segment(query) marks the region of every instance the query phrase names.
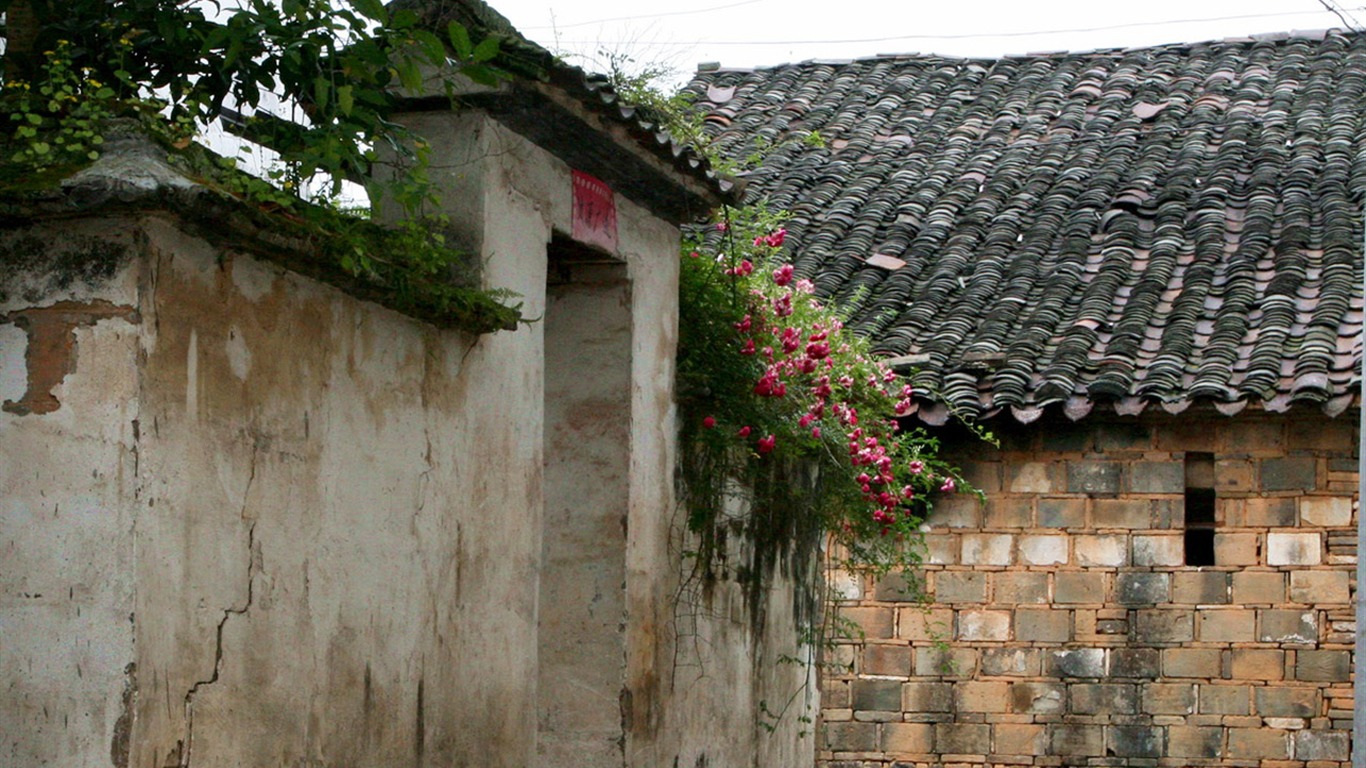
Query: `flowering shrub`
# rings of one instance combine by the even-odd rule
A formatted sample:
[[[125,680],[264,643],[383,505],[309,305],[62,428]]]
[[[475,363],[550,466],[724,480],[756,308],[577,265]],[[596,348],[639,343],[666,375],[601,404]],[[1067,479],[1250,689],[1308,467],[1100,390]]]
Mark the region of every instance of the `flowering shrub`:
[[[888,366],[869,355],[867,341],[845,328],[837,309],[816,298],[813,284],[782,259],[786,233],[777,217],[752,209],[724,211],[724,219],[686,239],[683,258],[679,371],[683,404],[684,481],[692,528],[701,535],[704,564],[724,551],[726,532],[739,529],[760,547],[818,543],[820,535],[832,535],[858,566],[879,570],[915,561],[920,527],[935,496],[968,490],[956,470],[937,458],[937,440],[895,418],[910,413],[912,390]]]

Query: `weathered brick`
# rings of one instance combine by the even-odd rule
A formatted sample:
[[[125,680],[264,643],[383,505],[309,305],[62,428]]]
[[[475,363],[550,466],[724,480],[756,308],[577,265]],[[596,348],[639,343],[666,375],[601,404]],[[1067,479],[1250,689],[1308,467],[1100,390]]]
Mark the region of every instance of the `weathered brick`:
[[[1011,612],[999,610],[965,610],[960,612],[957,619],[959,639],[967,641],[1002,641],[1010,639]]]
[[[909,677],[911,670],[911,648],[907,645],[894,645],[869,643],[863,647],[863,662],[860,669],[863,674]]]
[[[1021,565],[1037,565],[1041,566],[1063,564],[1069,562],[1068,537],[1061,535],[1029,535],[1020,537],[1019,544],[1019,554]]]
[[[1103,494],[1116,494],[1120,492],[1122,468],[1121,463],[1099,460],[1076,460],[1066,462],[1067,485],[1066,490],[1070,493]]]
[[[1295,525],[1296,519],[1295,499],[1287,497],[1263,498],[1252,497],[1245,500],[1244,509],[1244,524],[1253,527],[1291,527]]]
[[[1150,605],[1169,602],[1170,597],[1170,587],[1171,577],[1170,573],[1152,572],[1118,573],[1115,579],[1115,600],[1122,605]]]
[[[924,539],[924,563],[934,565],[954,565],[959,563],[959,536],[952,534],[925,534]]]
[[[1131,463],[1128,468],[1128,490],[1133,493],[1154,494],[1174,494],[1183,493],[1185,486],[1185,468],[1182,462],[1176,461],[1154,462],[1140,462]]]
[[[986,600],[987,577],[985,573],[973,571],[941,571],[933,574],[933,583],[935,600],[940,603],[980,603]]]
[[[1153,683],[1142,686],[1142,709],[1144,713],[1157,715],[1170,714],[1174,715],[1193,714],[1195,710],[1195,684],[1191,683],[1178,684],[1164,683]]]
[[[1112,677],[1146,679],[1155,679],[1159,677],[1160,663],[1160,653],[1157,649],[1145,648],[1117,648],[1111,651],[1110,666],[1110,673]]]
[[[1329,603],[1346,603],[1350,601],[1348,572],[1343,571],[1295,571],[1290,573],[1290,586],[1289,593],[1291,602],[1320,604]]]
[[[1059,572],[1055,574],[1054,599],[1056,603],[1089,603],[1093,604],[1104,603],[1106,594],[1106,574],[1097,572]]]
[[[1107,727],[1108,751],[1118,757],[1156,758],[1163,755],[1165,751],[1164,729],[1160,727],[1115,725]]]
[[[1074,551],[1077,565],[1084,567],[1112,567],[1126,565],[1128,557],[1127,537],[1123,535],[1081,535],[1074,537]]]
[[[1199,711],[1203,714],[1242,716],[1250,714],[1250,685],[1218,685],[1204,684],[1199,686]]]
[[[1345,761],[1350,760],[1349,733],[1344,731],[1305,730],[1297,732],[1294,736],[1294,756],[1296,760],[1311,761],[1315,760],[1334,761]]]
[[[1318,533],[1299,533],[1269,532],[1267,536],[1267,563],[1272,566],[1295,565],[1319,565],[1322,560],[1322,535]]]
[[[852,705],[855,710],[892,712],[900,712],[902,701],[902,682],[894,680],[866,679],[857,679],[851,683]]]
[[[1157,445],[1160,450],[1173,452],[1214,452],[1217,447],[1217,431],[1201,420],[1191,419],[1163,425],[1157,432]]]
[[[1193,639],[1193,612],[1186,610],[1138,610],[1135,617],[1134,638],[1140,642],[1151,643],[1188,642]]]
[[[999,713],[1006,712],[1008,708],[1008,695],[1011,685],[1005,682],[970,681],[957,683],[954,690],[954,703],[957,713]]]
[[[898,609],[898,638],[909,640],[945,640],[953,636],[953,612],[949,609],[918,606]]]
[[[1138,686],[1131,684],[1097,683],[1083,683],[1068,685],[1071,712],[1075,714],[1089,714],[1120,715],[1136,713],[1138,708]]]
[[[1351,653],[1347,651],[1325,650],[1302,650],[1297,652],[1295,667],[1295,679],[1305,681],[1345,682],[1350,679],[1351,667]]]
[[[1234,643],[1241,642],[1251,642],[1256,635],[1256,611],[1241,609],[1206,609],[1198,612],[1198,636],[1202,642]]]
[[[1020,464],[1008,464],[1005,471],[1006,483],[1009,492],[1013,494],[1041,494],[1053,491],[1055,485],[1052,475],[1050,465],[1042,462],[1029,462]]]
[[[925,599],[926,595],[923,575],[912,571],[890,573],[878,580],[874,590],[874,599],[883,602],[920,602]]]
[[[1190,678],[1211,678],[1216,679],[1221,676],[1222,662],[1222,653],[1217,649],[1207,649],[1171,648],[1162,650],[1162,672],[1167,677]]]
[[[1020,608],[1015,613],[1016,628],[1015,633],[1016,640],[1024,642],[1065,642],[1070,639],[1071,629],[1071,612],[1064,610],[1040,609],[1032,609]]]
[[[1314,490],[1316,486],[1316,460],[1311,457],[1279,457],[1266,459],[1260,461],[1261,489],[1269,491],[1304,490]]]
[[[1224,533],[1220,532],[1215,534],[1215,563],[1222,566],[1235,565],[1257,565],[1260,561],[1259,535],[1255,533]]]
[[[1060,683],[1029,682],[1029,683],[1010,683],[1010,711],[1021,714],[1046,715],[1060,714],[1067,709],[1067,687]]]
[[[1351,525],[1353,501],[1351,497],[1341,496],[1307,496],[1299,498],[1299,509],[1300,519],[1304,525],[1327,527],[1343,527]]]
[[[1152,429],[1145,424],[1135,423],[1103,424],[1095,430],[1096,447],[1100,451],[1108,453],[1144,450],[1152,445]]]
[[[1080,498],[1042,498],[1037,501],[1037,510],[1038,526],[1045,528],[1079,529],[1085,526],[1085,500]]]
[[[921,647],[916,649],[914,656],[914,671],[916,676],[971,677],[975,674],[977,663],[977,653],[974,649],[962,648]]]
[[[1316,615],[1313,611],[1269,609],[1259,611],[1260,625],[1257,639],[1262,642],[1308,643],[1316,641],[1318,637]]]
[[[885,753],[897,755],[915,754],[926,755],[934,751],[933,724],[891,722],[883,725],[881,732],[881,750]]]
[[[1097,647],[1051,651],[1046,657],[1046,665],[1045,674],[1049,676],[1076,677],[1101,677],[1105,675],[1105,652]]]
[[[1263,604],[1278,605],[1285,600],[1285,574],[1278,572],[1245,571],[1232,574],[1232,602],[1236,604],[1249,605]]]
[[[1184,604],[1202,604],[1206,605],[1225,604],[1229,602],[1229,574],[1224,572],[1185,571],[1173,573],[1172,602]]]
[[[961,475],[971,486],[989,495],[999,494],[1003,487],[1003,467],[1001,461],[968,461],[960,465]]]
[[[1178,566],[1184,564],[1184,542],[1181,534],[1168,534],[1166,535],[1135,535],[1132,540],[1132,561],[1135,566]]]
[[[1285,760],[1290,756],[1289,732],[1264,728],[1230,728],[1228,732],[1228,743],[1227,756],[1232,759],[1243,760],[1265,759],[1270,760]]]
[[[949,723],[935,724],[935,750],[937,754],[960,755],[987,755],[991,752],[990,726],[983,724]]]
[[[1284,685],[1257,687],[1255,692],[1256,698],[1257,713],[1264,717],[1281,717],[1310,718],[1319,715],[1319,696],[1317,688],[1311,687]]]
[[[1272,681],[1284,679],[1284,652],[1276,649],[1234,648],[1231,654],[1230,673],[1233,679],[1242,680],[1261,680]]]
[[[902,685],[903,697],[901,712],[953,712],[953,683],[912,681]]]
[[[982,649],[981,655],[981,670],[983,675],[992,676],[1038,676],[1041,666],[1040,651],[1035,649],[1012,647]]]
[[[1058,724],[1049,726],[1049,754],[1073,757],[1099,756],[1104,754],[1104,734],[1101,726],[1091,725]]]
[[[1007,534],[964,534],[961,543],[961,560],[964,565],[1008,565],[1013,562],[1014,536]]]
[[[880,607],[850,607],[846,606],[839,609],[840,614],[845,621],[858,625],[866,637],[881,639],[892,637],[893,613],[892,609]]]
[[[1030,756],[1043,754],[1048,744],[1046,727],[1042,725],[1018,723],[998,723],[993,726],[993,742],[992,753],[999,755],[1011,755]]]
[[[1182,757],[1212,759],[1220,757],[1222,749],[1223,729],[1219,727],[1201,726],[1169,726],[1168,731],[1167,755],[1174,757]]]
[[[1245,460],[1217,460],[1215,464],[1215,489],[1220,492],[1249,492],[1255,490],[1253,462]]]
[[[993,602],[1014,604],[1029,603],[1039,604],[1048,602],[1048,574],[1039,572],[1003,571],[991,575]]]
[[[1126,498],[1106,499],[1093,500],[1092,513],[1095,527],[1099,529],[1146,529],[1154,526],[1153,506],[1151,500]]]
[[[1017,497],[989,496],[985,514],[985,523],[987,528],[1027,528],[1032,527],[1033,509],[1032,497]]]

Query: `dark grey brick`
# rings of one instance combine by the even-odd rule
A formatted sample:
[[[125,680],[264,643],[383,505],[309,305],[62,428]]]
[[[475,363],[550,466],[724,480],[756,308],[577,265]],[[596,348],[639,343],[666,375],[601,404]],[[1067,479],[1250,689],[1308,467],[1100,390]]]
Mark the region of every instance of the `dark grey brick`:
[[[1141,757],[1154,758],[1164,756],[1164,729],[1160,727],[1144,726],[1116,726],[1108,726],[1109,751],[1119,757]]]
[[[1266,459],[1261,462],[1261,486],[1263,490],[1273,491],[1290,490],[1312,490],[1316,488],[1316,460],[1311,457],[1291,457],[1285,458]]]
[[[1137,573],[1121,573],[1116,576],[1115,591],[1117,602],[1124,605],[1151,605],[1169,602],[1171,577],[1169,573],[1151,572],[1139,572]]]
[[[1136,625],[1133,629],[1133,637],[1140,643],[1171,643],[1188,642],[1193,639],[1193,615],[1192,611],[1168,610],[1141,610],[1136,612]]]
[[[852,686],[852,701],[854,710],[869,711],[901,712],[902,707],[902,682],[894,680],[854,680]]]
[[[1095,648],[1084,648],[1052,651],[1047,654],[1046,674],[1051,676],[1074,677],[1101,677],[1105,675],[1105,654],[1103,649]]]
[[[1155,493],[1168,494],[1183,493],[1185,486],[1185,469],[1183,463],[1176,461],[1164,462],[1134,462],[1129,466],[1128,479],[1128,489],[1135,493]]]
[[[1078,683],[1068,685],[1071,712],[1075,714],[1089,714],[1120,715],[1133,714],[1137,712],[1138,695],[1138,686],[1131,684],[1099,683]]]
[[[1144,679],[1157,679],[1160,674],[1160,651],[1156,649],[1138,648],[1118,648],[1111,651],[1110,668],[1110,675],[1114,677]]]
[[[875,600],[886,602],[920,602],[925,599],[924,583],[923,576],[914,572],[906,573],[889,573],[877,582],[874,592]]]
[[[1050,755],[1065,755],[1071,757],[1099,756],[1104,754],[1104,737],[1102,726],[1090,725],[1077,725],[1067,724],[1049,726]]]
[[[1118,463],[1097,460],[1067,461],[1067,489],[1069,493],[1115,494],[1120,491],[1121,470],[1123,466]]]

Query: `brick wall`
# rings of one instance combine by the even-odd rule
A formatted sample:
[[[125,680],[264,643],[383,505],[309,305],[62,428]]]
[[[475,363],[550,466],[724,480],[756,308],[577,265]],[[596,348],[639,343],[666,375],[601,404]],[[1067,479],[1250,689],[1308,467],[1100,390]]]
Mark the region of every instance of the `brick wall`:
[[[988,497],[984,505],[967,496],[943,500],[929,526],[927,566],[909,578],[893,576],[876,583],[836,574],[846,593],[842,613],[861,624],[865,637],[838,644],[824,682],[821,757],[829,768],[955,764],[1154,766],[1226,765],[1286,768],[1345,768],[1349,766],[1358,441],[1354,412],[1335,419],[1299,408],[1289,414],[1190,415],[1121,420],[1050,421],[1003,434],[1001,450],[955,441],[947,449]],[[1214,566],[1185,566],[1184,527],[1188,453],[1212,454],[1215,492]]]

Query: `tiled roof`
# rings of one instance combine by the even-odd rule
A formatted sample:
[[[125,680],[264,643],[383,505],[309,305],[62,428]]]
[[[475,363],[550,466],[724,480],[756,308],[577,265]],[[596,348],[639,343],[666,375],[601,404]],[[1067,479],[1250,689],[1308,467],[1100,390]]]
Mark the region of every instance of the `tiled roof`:
[[[741,159],[759,142],[773,146],[749,180],[748,197],[791,212],[787,251],[801,275],[852,308],[851,325],[874,338],[876,352],[911,366],[927,422],[945,418],[946,404],[972,414],[1010,413],[1027,422],[1052,405],[1079,419],[1100,402],[1130,414],[1157,403],[1174,413],[1204,400],[1231,414],[1251,403],[1275,412],[1309,401],[1334,414],[1348,408],[1360,385],[1362,309],[1362,203],[1366,180],[1366,35],[1332,32],[1195,44],[982,60],[927,56],[891,56],[837,63],[815,61],[763,69],[701,71],[689,86],[722,153]]]

